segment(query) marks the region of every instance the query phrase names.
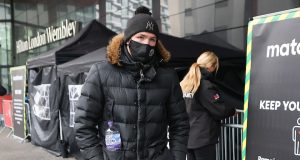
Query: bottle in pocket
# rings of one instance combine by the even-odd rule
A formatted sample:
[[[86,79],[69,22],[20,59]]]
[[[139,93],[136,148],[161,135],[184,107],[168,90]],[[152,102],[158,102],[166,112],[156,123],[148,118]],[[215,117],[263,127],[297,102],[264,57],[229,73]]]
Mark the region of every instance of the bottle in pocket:
[[[107,150],[112,151],[117,151],[121,149],[121,139],[120,132],[117,130],[113,128],[113,123],[112,121],[108,121],[108,128],[105,133],[105,141]]]

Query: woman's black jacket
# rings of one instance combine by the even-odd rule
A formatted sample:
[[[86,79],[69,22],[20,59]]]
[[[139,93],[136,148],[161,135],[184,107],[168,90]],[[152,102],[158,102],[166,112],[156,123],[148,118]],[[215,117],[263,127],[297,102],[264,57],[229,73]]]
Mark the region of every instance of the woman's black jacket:
[[[220,120],[228,117],[234,115],[235,111],[235,108],[231,106],[225,106],[223,101],[218,88],[215,84],[211,83],[210,79],[212,78],[212,74],[208,73],[205,69],[201,69],[202,76],[199,89],[193,94],[184,93],[184,97],[186,104],[187,110],[189,117],[190,128],[188,144],[188,149],[194,149],[206,146],[206,145],[217,144],[220,132]]]

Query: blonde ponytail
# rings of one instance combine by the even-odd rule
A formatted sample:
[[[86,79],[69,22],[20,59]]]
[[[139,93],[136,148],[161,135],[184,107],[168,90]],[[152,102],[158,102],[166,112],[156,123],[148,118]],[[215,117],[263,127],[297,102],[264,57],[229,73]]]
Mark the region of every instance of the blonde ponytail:
[[[196,63],[193,63],[188,72],[180,83],[180,85],[184,93],[195,93],[199,86],[200,86],[201,74],[200,69],[200,65]]]
[[[219,67],[219,62],[218,57],[212,52],[208,51],[203,53],[198,57],[197,62],[192,64],[188,72],[180,83],[183,93],[192,93],[194,94],[196,92],[200,85],[201,79],[201,74],[200,67],[206,68],[211,67],[213,67],[217,72]]]

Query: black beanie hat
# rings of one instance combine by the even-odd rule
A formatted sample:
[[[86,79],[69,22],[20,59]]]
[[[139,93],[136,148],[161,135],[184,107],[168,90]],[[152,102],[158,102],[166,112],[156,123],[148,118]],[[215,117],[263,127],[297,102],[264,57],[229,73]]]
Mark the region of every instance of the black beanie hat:
[[[125,28],[124,35],[124,39],[126,43],[134,34],[135,34],[139,32],[149,32],[155,34],[158,38],[159,31],[157,23],[155,21],[151,15],[151,13],[148,8],[142,6],[138,8],[137,9],[135,12],[135,16],[128,20],[126,30]]]

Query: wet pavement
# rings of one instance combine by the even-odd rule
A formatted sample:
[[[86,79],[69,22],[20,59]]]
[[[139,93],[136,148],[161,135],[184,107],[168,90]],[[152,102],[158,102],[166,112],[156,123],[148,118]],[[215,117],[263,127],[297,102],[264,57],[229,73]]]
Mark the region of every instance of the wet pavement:
[[[3,160],[75,160],[75,157],[63,158],[61,156],[57,157],[56,155],[52,154],[46,150],[41,147],[33,145],[33,144],[27,141],[24,141],[18,138],[14,137],[11,133],[11,129],[0,126],[0,159]]]

